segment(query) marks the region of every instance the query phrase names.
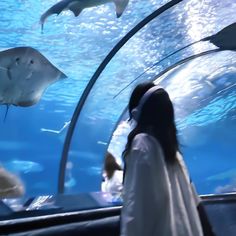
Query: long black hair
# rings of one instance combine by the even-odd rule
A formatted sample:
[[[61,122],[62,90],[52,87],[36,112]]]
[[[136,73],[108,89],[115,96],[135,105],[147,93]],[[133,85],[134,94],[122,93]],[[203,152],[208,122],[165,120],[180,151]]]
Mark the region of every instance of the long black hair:
[[[140,114],[135,127],[128,136],[127,144],[123,153],[123,156],[126,157],[129,152],[131,147],[132,141],[137,134],[142,133],[149,133],[156,138],[159,142],[163,150],[166,162],[171,163],[175,162],[176,158],[176,153],[179,149],[179,146],[177,136],[177,131],[175,123],[174,110],[173,105],[171,101],[167,92],[163,88],[159,88],[154,92],[151,95],[148,99],[143,105],[141,109]],[[136,108],[141,98],[148,89],[155,86],[152,82],[142,84],[138,85],[134,90],[131,96],[129,104],[129,108],[131,119],[132,117],[132,109]]]
[[[131,95],[128,106],[129,113],[130,119],[129,119],[130,121],[133,117],[132,116],[132,110],[138,106],[139,102],[145,93],[146,92],[151,88],[155,86],[156,85],[152,82],[143,82],[145,83],[138,84],[134,89]]]

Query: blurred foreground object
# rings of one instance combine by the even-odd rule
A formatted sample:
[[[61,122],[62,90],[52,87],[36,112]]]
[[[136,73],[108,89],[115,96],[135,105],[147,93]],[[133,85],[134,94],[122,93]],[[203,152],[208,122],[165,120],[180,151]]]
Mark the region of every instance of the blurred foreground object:
[[[18,177],[12,174],[0,166],[0,198],[14,198],[19,197],[23,195],[25,191],[23,184]]]

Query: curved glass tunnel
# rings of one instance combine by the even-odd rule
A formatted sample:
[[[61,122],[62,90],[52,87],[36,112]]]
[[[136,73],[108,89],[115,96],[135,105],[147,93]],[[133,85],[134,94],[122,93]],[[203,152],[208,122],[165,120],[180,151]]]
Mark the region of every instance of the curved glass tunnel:
[[[96,183],[96,190],[100,189],[103,159],[109,144],[112,131],[116,128],[116,123],[127,104],[130,92],[137,83],[148,79],[153,80],[157,74],[177,62],[181,60],[200,53],[213,50],[207,55],[200,56],[175,68],[162,76],[156,79],[156,83],[160,84],[168,90],[175,104],[176,114],[176,120],[178,127],[182,150],[199,194],[220,193],[231,192],[235,190],[235,158],[234,144],[236,136],[235,114],[235,86],[236,60],[234,51],[215,52],[216,47],[208,41],[200,42],[187,48],[148,70],[143,74],[141,73],[165,56],[191,43],[212,35],[234,22],[232,9],[235,4],[230,1],[222,2],[208,1],[207,3],[198,5],[196,1],[183,1],[173,8],[166,11],[152,21],[129,40],[114,57],[99,77],[91,91],[82,109],[73,134],[68,155],[68,162],[73,164],[73,168],[66,171],[66,179],[73,177],[78,181],[74,186],[65,185],[65,193],[71,193],[89,191],[92,185]],[[121,155],[129,128],[128,123],[122,122],[114,134],[109,149],[121,163]],[[82,188],[88,180],[89,184]],[[89,161],[90,168],[86,168]]]
[[[85,9],[78,17],[74,17],[72,12],[66,11],[58,16],[54,15],[48,18],[45,23],[43,33],[39,21],[41,14],[56,2],[52,0],[29,1],[7,0],[2,0],[0,6],[1,19],[0,24],[0,45],[1,51],[8,48],[26,46],[35,48],[62,71],[68,78],[50,85],[46,90],[38,103],[29,107],[10,106],[5,121],[6,107],[1,104],[0,109],[0,162],[3,167],[21,179],[25,187],[25,198],[57,193],[59,166],[63,145],[70,121],[77,103],[91,76],[107,54],[112,48],[132,27],[167,1],[148,1],[144,3],[134,1],[130,3],[121,18],[117,19],[113,3],[109,3],[98,7]],[[69,179],[68,185],[74,185],[75,179]],[[97,189],[97,184],[90,187],[91,191]],[[91,167],[89,161],[85,168]]]
[[[163,75],[157,78],[158,74],[181,60],[206,51],[218,49],[208,41],[202,41],[179,52],[143,73],[148,68],[169,54],[187,45],[216,33],[236,21],[235,10],[236,6],[235,1],[230,0],[220,1],[212,0],[201,2],[197,0],[185,0],[167,10],[138,31],[117,53],[103,71],[92,88],[79,115],[67,153],[61,154],[72,116],[78,101],[95,71],[106,56],[119,41],[127,33],[139,22],[155,10],[171,1],[133,1],[129,3],[127,10],[119,20],[115,19],[114,9],[112,4],[85,11],[77,18],[66,12],[57,17],[52,16],[45,25],[43,35],[38,24],[39,14],[53,3],[49,1],[36,1],[21,2],[12,0],[1,2],[0,9],[3,14],[0,23],[0,38],[1,48],[5,48],[28,45],[37,48],[62,70],[69,78],[54,84],[47,89],[39,103],[31,107],[10,107],[5,122],[0,122],[0,161],[3,167],[20,177],[25,185],[27,197],[56,194],[58,185],[58,175],[65,171],[65,178],[60,184],[66,194],[75,193],[100,191],[104,156],[108,148],[121,162],[121,153],[125,143],[129,125],[124,121],[117,126],[119,119],[126,107],[131,91],[137,83],[147,80],[154,80],[168,90],[175,104],[177,122],[182,150],[199,194],[231,192],[235,190],[236,167],[234,146],[236,138],[235,88],[236,59],[234,51],[213,52],[196,58],[177,66]],[[6,110],[5,106],[0,106],[0,110],[3,121]],[[59,171],[61,157],[66,163]]]

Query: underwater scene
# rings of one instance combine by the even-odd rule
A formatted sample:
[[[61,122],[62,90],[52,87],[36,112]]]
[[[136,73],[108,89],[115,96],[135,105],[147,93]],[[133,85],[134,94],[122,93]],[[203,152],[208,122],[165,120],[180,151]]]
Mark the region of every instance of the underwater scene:
[[[122,166],[122,152],[131,126],[126,120],[128,116],[126,109],[130,94],[137,83],[151,79],[167,89],[175,105],[176,119],[181,149],[192,179],[199,194],[221,194],[236,191],[236,156],[235,151],[236,129],[236,13],[236,0],[209,0],[205,1],[193,0],[148,0],[144,1],[138,0],[120,1],[122,5],[109,1],[89,1],[88,5],[78,8],[73,4],[67,5],[57,0],[2,0],[0,4],[1,18],[0,23],[0,165],[6,170],[18,177],[23,183],[27,197],[60,193],[76,193],[100,191],[101,187],[104,157],[108,149]],[[153,20],[149,17],[153,12],[157,12]]]

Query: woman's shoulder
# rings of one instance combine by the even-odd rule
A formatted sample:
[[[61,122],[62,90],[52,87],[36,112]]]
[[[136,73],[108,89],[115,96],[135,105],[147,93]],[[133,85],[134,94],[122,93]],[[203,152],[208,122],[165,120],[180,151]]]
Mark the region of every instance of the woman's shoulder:
[[[158,142],[158,141],[153,135],[146,133],[142,132],[144,133],[140,133],[135,136],[133,141],[136,142],[147,142],[145,141],[152,142]]]
[[[141,150],[145,151],[148,150],[154,146],[157,147],[159,146],[159,143],[157,139],[153,136],[147,133],[140,133],[136,135],[133,140],[132,144],[132,148]]]

